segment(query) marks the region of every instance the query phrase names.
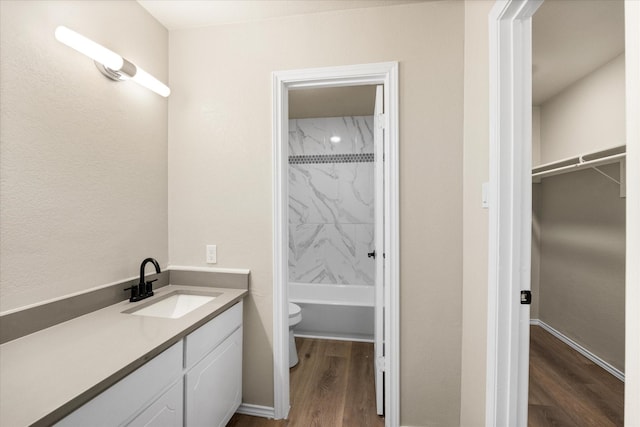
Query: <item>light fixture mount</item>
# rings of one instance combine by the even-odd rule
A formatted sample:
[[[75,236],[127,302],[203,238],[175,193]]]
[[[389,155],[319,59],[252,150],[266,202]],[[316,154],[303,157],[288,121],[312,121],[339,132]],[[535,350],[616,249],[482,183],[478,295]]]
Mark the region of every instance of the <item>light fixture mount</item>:
[[[94,63],[98,70],[106,77],[112,80],[117,81],[122,81],[127,79],[123,74],[113,70],[100,63],[96,61],[94,61]]]
[[[93,61],[95,65],[102,74],[108,78],[115,81],[122,81],[127,80],[135,75],[137,71],[137,67],[132,63],[124,58],[122,58],[123,62],[122,68],[119,70],[114,70],[97,61]]]

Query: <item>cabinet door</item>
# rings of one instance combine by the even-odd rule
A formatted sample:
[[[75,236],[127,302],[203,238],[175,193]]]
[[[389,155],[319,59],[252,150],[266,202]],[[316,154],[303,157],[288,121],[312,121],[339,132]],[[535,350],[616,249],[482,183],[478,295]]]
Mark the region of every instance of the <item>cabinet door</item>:
[[[129,427],[179,427],[183,425],[183,381],[181,379],[162,395],[152,404],[127,425]]]
[[[239,302],[193,332],[185,337],[185,366],[188,370],[219,345],[239,327],[242,325],[243,315],[243,301]]]
[[[183,342],[180,341],[136,370],[76,410],[55,425],[57,427],[108,427],[121,425],[162,392],[162,390],[182,375],[183,355]]]
[[[242,326],[189,371],[185,377],[185,426],[190,427],[224,427],[240,405],[242,396]]]

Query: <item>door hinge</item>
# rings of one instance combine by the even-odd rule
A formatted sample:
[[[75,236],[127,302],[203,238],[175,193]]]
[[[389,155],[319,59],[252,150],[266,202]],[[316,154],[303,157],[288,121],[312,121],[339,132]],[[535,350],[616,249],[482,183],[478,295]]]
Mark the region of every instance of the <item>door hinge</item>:
[[[378,357],[376,360],[376,370],[380,372],[384,372],[386,371],[386,367],[385,362],[386,364],[385,358],[383,355],[382,357]]]
[[[530,290],[522,290],[520,296],[521,297],[520,302],[522,304],[530,305],[532,300],[532,295]]]
[[[380,129],[385,129],[385,114],[383,113],[381,113],[377,115],[377,128]]]

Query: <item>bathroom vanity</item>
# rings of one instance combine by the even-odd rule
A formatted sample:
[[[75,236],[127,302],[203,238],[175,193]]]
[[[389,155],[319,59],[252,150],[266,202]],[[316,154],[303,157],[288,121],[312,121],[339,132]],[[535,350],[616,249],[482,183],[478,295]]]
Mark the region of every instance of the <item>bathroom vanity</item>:
[[[210,295],[215,297],[177,318],[169,318],[166,314],[154,315],[136,314],[129,301],[124,301],[6,343],[0,346],[1,403],[0,425],[23,426],[34,425],[83,426],[143,425],[182,426],[225,426],[242,401],[242,329],[243,299],[249,291],[242,289],[168,285],[157,290],[156,295],[138,307],[149,306],[175,295]]]
[[[242,376],[242,301],[196,330],[60,421],[56,426],[125,425],[130,426],[182,426],[184,421],[184,426],[225,426],[241,402]]]

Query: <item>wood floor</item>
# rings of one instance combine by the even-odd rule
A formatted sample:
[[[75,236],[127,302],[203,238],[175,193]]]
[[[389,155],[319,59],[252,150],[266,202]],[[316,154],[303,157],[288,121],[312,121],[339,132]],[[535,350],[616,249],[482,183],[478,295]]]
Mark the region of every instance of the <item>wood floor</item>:
[[[290,370],[291,408],[288,420],[269,420],[262,418],[236,414],[226,426],[231,427],[384,427],[384,418],[376,415],[374,379],[374,360],[373,343],[296,338],[299,361],[298,365]]]
[[[563,427],[596,427],[623,426],[624,383],[619,380],[538,326],[531,326],[530,355],[529,416],[528,427],[542,427],[546,426]]]
[[[300,363],[291,371],[291,408],[289,420],[273,420],[236,414],[226,427],[384,427],[384,419],[375,415],[375,395],[373,375],[373,345],[368,343],[306,339],[296,338]],[[604,427],[623,426],[624,383],[611,375],[538,326],[531,326],[530,350],[529,427]]]

